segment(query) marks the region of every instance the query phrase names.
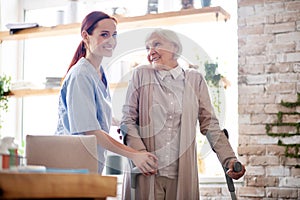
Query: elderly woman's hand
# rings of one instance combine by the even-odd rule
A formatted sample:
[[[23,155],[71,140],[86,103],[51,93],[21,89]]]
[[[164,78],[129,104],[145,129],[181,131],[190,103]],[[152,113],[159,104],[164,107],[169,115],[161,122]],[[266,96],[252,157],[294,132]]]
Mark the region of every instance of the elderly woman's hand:
[[[142,173],[147,176],[149,175],[156,174],[158,165],[157,162],[158,160],[156,156],[148,152],[144,151],[141,151],[139,152],[134,153],[134,156],[131,158],[136,167],[138,167],[141,172]]]
[[[231,178],[236,180],[240,178],[245,174],[246,170],[244,165],[241,165],[242,169],[241,170],[237,172],[234,170],[234,166],[235,162],[238,162],[234,159],[230,160],[230,161],[228,165],[228,169],[226,173],[230,178],[231,176]]]

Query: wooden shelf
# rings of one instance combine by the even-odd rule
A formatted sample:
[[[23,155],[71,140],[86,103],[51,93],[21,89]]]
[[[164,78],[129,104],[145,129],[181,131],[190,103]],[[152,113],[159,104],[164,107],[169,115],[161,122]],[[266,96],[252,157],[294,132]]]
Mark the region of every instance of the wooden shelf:
[[[10,94],[8,95],[11,97],[17,97],[17,98],[29,96],[36,96],[53,95],[58,95],[60,88],[42,88],[40,89],[28,89],[12,90]],[[127,88],[128,84],[127,82],[122,82],[118,83],[111,83],[109,86],[111,90],[118,89]]]
[[[28,89],[12,90],[11,93],[10,92],[9,96],[14,97],[19,97],[32,96],[36,96],[41,95],[39,96],[46,95],[57,95],[59,92],[60,88],[47,88],[43,89],[44,88],[40,89]]]
[[[198,9],[189,9],[178,11],[162,13],[154,14],[148,14],[143,16],[129,17],[118,17],[118,30],[126,30],[131,29],[151,27],[160,26],[167,26],[179,24],[206,22],[226,21],[230,18],[230,14],[228,13],[222,8],[218,6],[219,7],[206,7]],[[59,25],[51,27],[40,27],[21,30],[14,34],[10,34],[9,31],[4,31],[0,32],[0,43],[5,40],[22,40],[31,38],[44,37],[65,35],[72,34],[79,34],[81,23],[73,23],[75,24]]]
[[[223,8],[219,7],[205,7],[200,9],[189,9],[178,11],[162,13],[154,14],[149,14],[142,16],[123,18],[118,18],[119,23],[118,28],[122,30],[125,29],[129,29],[142,28],[160,26],[168,26],[182,24],[197,23],[204,22],[208,22],[227,21],[230,17],[229,13],[226,12]]]

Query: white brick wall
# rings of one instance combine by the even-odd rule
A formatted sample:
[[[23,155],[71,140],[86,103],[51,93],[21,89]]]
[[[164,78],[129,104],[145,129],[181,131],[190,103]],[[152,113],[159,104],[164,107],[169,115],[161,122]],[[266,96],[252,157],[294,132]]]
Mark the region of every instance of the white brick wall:
[[[239,97],[239,144],[238,153],[242,161],[246,163],[245,185],[239,188],[238,193],[239,200],[254,199],[300,199],[300,159],[287,157],[285,155],[286,147],[276,145],[280,139],[284,144],[300,144],[300,136],[286,137],[272,137],[267,135],[266,125],[278,122],[278,112],[283,112],[282,121],[286,123],[300,123],[300,115],[296,114],[286,114],[300,111],[300,107],[289,108],[282,106],[280,102],[297,102],[297,94],[300,90],[300,0],[238,0],[238,41],[239,67],[238,71]],[[294,126],[285,125],[287,126],[272,126],[270,131],[276,133],[280,134],[284,132],[291,134],[300,131]]]

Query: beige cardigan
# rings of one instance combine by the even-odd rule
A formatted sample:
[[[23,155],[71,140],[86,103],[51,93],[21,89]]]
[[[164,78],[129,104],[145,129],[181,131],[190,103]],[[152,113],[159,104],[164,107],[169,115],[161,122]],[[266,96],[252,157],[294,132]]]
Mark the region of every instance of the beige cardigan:
[[[181,122],[180,149],[179,161],[177,195],[177,200],[186,199],[192,200],[199,199],[199,189],[197,163],[196,136],[196,128],[197,120],[199,120],[201,134],[204,134],[215,151],[219,160],[223,166],[227,166],[229,160],[236,157],[228,140],[222,130],[220,130],[218,121],[214,113],[206,83],[202,75],[197,71],[193,69],[188,69],[184,71],[185,81],[185,88],[183,98],[183,110]],[[123,116],[121,124],[121,131],[125,134],[124,141],[127,145],[139,150],[146,150],[155,154],[155,140],[152,134],[153,126],[150,119],[153,117],[149,111],[151,107],[153,86],[159,84],[156,74],[153,68],[149,66],[141,66],[135,70],[127,92],[126,100],[123,109]],[[127,200],[131,199],[128,185],[130,185],[130,179],[126,179],[124,183],[123,194],[123,198]],[[154,194],[145,194],[145,199],[149,199]],[[150,184],[149,192],[153,190],[154,186]],[[149,184],[155,183],[149,178]]]

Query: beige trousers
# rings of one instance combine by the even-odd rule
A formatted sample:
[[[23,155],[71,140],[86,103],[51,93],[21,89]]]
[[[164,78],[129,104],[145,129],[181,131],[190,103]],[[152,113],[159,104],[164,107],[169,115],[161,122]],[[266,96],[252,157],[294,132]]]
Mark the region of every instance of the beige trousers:
[[[172,200],[176,199],[177,183],[177,179],[173,179],[161,176],[157,176],[159,177],[155,177],[154,199],[157,200]],[[138,175],[137,178],[137,183],[135,193],[135,199],[142,200],[153,200],[151,196],[152,195],[148,193],[151,191],[150,186],[148,183],[152,181],[148,181],[146,180],[151,178],[142,175]]]

